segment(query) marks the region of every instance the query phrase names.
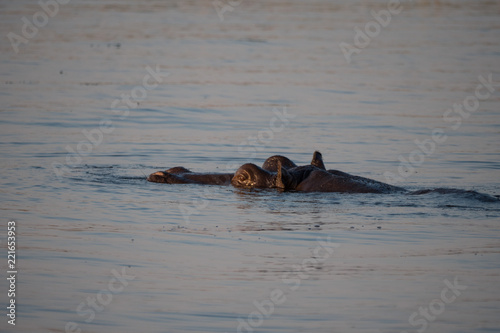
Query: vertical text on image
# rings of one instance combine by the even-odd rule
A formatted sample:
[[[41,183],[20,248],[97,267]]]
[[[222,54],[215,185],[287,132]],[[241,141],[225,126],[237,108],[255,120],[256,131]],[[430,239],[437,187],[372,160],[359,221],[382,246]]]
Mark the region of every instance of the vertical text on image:
[[[7,271],[8,291],[7,295],[9,299],[6,316],[9,318],[8,323],[12,325],[16,325],[16,280],[17,276],[16,259],[16,221],[9,221],[7,225],[7,250],[8,248],[7,257]]]

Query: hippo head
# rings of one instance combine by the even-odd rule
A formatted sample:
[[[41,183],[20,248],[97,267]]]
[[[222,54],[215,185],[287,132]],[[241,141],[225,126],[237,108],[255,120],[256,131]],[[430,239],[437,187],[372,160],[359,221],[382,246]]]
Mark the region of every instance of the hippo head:
[[[284,170],[289,170],[297,167],[297,165],[287,157],[279,155],[275,155],[268,158],[264,163],[262,167],[265,170],[272,172],[278,172],[280,163]],[[315,151],[310,165],[315,166],[321,169],[326,170],[325,166],[323,162],[322,155],[319,151]]]
[[[241,166],[235,173],[231,181],[231,184],[236,187],[251,188],[267,188],[272,187],[273,176],[275,176],[270,172],[265,170],[251,163],[248,163]]]
[[[290,185],[292,182],[292,178],[288,172],[281,166],[281,162],[278,160],[278,172],[276,173],[270,172],[259,167],[251,163],[244,164],[236,171],[231,181],[231,184],[236,187],[249,188],[277,188],[285,190],[290,189]]]
[[[193,172],[181,166],[176,166],[178,167],[174,167],[167,170],[165,172],[172,174],[180,174],[191,173]]]

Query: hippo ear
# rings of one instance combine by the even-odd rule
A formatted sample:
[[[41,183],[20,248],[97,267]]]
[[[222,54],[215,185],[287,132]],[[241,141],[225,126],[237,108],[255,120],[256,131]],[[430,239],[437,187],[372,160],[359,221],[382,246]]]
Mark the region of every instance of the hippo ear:
[[[282,167],[281,162],[282,161],[278,161],[278,168],[275,182],[275,186],[280,189],[284,190],[288,189],[288,183],[289,185],[292,177],[288,171],[284,168]]]
[[[323,170],[326,170],[326,168],[323,162],[322,155],[319,151],[315,151],[313,154],[313,159],[312,157],[311,165],[315,166]]]

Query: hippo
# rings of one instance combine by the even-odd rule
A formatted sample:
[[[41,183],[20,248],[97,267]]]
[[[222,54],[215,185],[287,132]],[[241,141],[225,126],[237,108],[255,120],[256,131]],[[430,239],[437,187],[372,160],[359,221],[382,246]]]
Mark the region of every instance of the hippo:
[[[406,191],[405,189],[367,178],[349,174],[345,172],[337,170],[326,170],[323,161],[321,153],[316,151],[313,156],[311,164],[317,166],[319,170],[315,170],[309,174],[307,178],[297,185],[296,190],[310,192],[341,192],[364,193],[383,193],[402,192]]]
[[[266,160],[261,168],[252,163],[248,163],[241,166],[235,173],[231,183],[234,187],[253,188],[275,188],[283,190],[295,190],[296,186],[307,178],[311,172],[321,168],[325,169],[322,159],[322,154],[316,151],[313,155],[312,161],[309,165],[299,166],[284,156],[278,155],[272,156]]]
[[[277,172],[279,168],[278,167],[278,163],[281,163],[281,167],[287,170],[293,169],[294,168],[298,168],[296,164],[285,156],[275,155],[268,158],[263,164],[262,169],[272,172]],[[321,153],[317,151],[314,151],[312,160],[310,164],[319,168],[326,170],[323,162]]]
[[[176,167],[163,171],[156,172],[147,177],[147,181],[172,184],[197,184],[220,185],[232,185],[239,188],[250,188],[277,189],[283,191],[320,192],[367,193],[399,193],[411,195],[435,194],[457,194],[478,199],[487,202],[498,202],[500,197],[466,190],[440,188],[411,191],[371,179],[354,175],[338,170],[326,169],[321,152],[315,151],[309,165],[298,166],[285,156],[275,155],[268,158],[261,167],[251,163],[244,164],[234,173],[195,173],[183,167]]]
[[[321,153],[316,150],[309,165],[298,166],[292,161],[283,155],[275,155],[268,158],[261,167],[251,163],[244,164],[234,173],[197,173],[180,166],[153,173],[146,179],[151,182],[174,184],[231,185],[241,188],[274,188],[287,191],[322,192],[345,192],[368,193],[385,193],[403,189],[366,178],[352,175],[338,170],[326,170]]]
[[[165,171],[160,171],[153,173],[147,177],[148,182],[152,182],[174,184],[195,184],[218,185],[230,185],[232,179],[234,174],[230,173],[195,173],[183,167],[175,167],[169,169]]]
[[[230,185],[234,174],[232,173],[195,173],[181,166],[177,166],[164,171],[160,171],[153,173],[146,178],[150,182],[176,184],[193,184],[216,185]],[[277,170],[278,160],[283,168],[288,168],[298,167],[291,160],[286,157],[279,155],[275,155],[268,158],[263,164],[262,169],[272,172],[276,172]],[[263,183],[256,187],[272,187]]]
[[[281,188],[280,184],[276,184],[279,178],[277,173],[264,169],[252,163],[246,163],[239,168],[235,173],[231,180],[231,184],[236,187],[245,188]],[[278,164],[281,169],[281,164],[279,161]]]
[[[282,167],[279,160],[276,165],[277,169],[277,172],[269,171],[252,163],[247,163],[241,166],[235,173],[231,181],[231,184],[236,187],[247,188],[275,188],[283,190],[294,190],[297,185],[309,176],[309,175],[316,167],[310,165],[294,167],[287,169]]]
[[[304,180],[297,184],[293,190],[305,192],[335,192],[358,193],[382,193],[405,192],[406,190],[402,188],[377,181],[367,178],[351,175],[347,173],[335,170],[328,170],[326,171],[318,168],[317,170],[313,170]]]
[[[405,190],[401,188],[366,178],[349,174],[338,170],[326,170],[321,153],[315,150],[311,163],[309,165],[299,166],[282,156],[274,156],[269,159],[269,163],[265,162],[262,168],[250,163],[242,165],[235,173],[231,183],[234,187],[255,188],[275,188],[287,191],[318,192],[337,192],[360,193],[388,193]],[[285,167],[281,164],[285,162]]]

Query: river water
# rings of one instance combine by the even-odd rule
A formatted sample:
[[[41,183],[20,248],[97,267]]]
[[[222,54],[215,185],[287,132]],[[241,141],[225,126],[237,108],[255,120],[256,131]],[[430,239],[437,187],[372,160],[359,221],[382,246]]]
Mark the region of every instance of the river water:
[[[407,1],[389,9],[387,1],[224,1],[75,1],[46,8],[52,16],[43,14],[37,1],[3,1],[0,5],[0,97],[2,252],[1,270],[2,332],[418,332],[498,332],[500,300],[500,204],[493,199],[500,194],[500,84],[500,4],[496,1]],[[322,151],[327,167],[387,182],[413,190],[438,187],[477,191],[442,194],[403,195],[288,193],[240,190],[230,187],[156,184],[146,182],[145,175],[179,165],[201,172],[226,172],[248,162],[260,164],[270,155],[283,154],[299,164],[309,163],[314,150]],[[7,221],[16,221],[16,326],[7,323]],[[34,18],[39,27],[29,30]]]

